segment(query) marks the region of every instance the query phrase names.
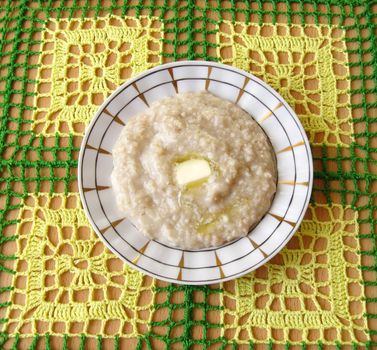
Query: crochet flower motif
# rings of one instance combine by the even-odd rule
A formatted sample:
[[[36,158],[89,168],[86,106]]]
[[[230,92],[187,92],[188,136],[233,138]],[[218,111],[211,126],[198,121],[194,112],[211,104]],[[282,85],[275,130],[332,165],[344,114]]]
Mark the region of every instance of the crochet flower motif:
[[[109,63],[108,56],[106,53],[103,52],[99,53],[91,53],[86,56],[81,65],[80,80],[82,83],[87,82],[90,84],[88,90],[94,93],[101,93],[110,89],[114,89],[114,84],[116,87],[119,82],[120,73],[119,68],[115,61]]]
[[[307,288],[311,288],[315,284],[315,279],[313,273],[313,257],[310,257],[310,261],[304,261],[304,252],[297,250],[286,250],[280,255],[283,261],[282,265],[272,264],[268,264],[268,274],[270,277],[270,285],[281,285],[281,289],[277,290],[271,290],[272,294],[282,298],[287,297],[299,297],[303,294],[308,294],[307,289],[300,288],[300,285],[305,284]],[[300,280],[300,284],[296,282]]]
[[[325,25],[321,26],[308,25],[305,29],[297,25],[288,26],[282,24],[278,25],[266,24],[259,26],[254,23],[247,24],[239,22],[224,21],[221,25],[217,37],[219,44],[218,53],[223,63],[231,64],[250,72],[264,80],[280,93],[295,110],[308,134],[312,145],[340,145],[347,148],[351,142],[353,130],[348,91],[349,85],[346,49],[343,31],[334,29]]]
[[[253,328],[261,328],[266,330],[265,340],[273,339],[278,342],[273,331],[278,331],[284,335],[283,339],[288,339],[290,330],[316,330],[319,340],[324,339],[325,332],[330,329],[337,330],[336,339],[340,339],[345,333],[351,340],[356,341],[361,333],[365,339],[366,322],[363,314],[365,310],[361,285],[360,258],[357,254],[359,248],[357,236],[357,217],[351,209],[334,204],[330,207],[318,204],[314,206],[309,206],[307,218],[302,223],[299,230],[285,248],[269,262],[255,271],[224,286],[224,301],[226,306],[229,300],[233,300],[236,306],[232,302],[225,309],[225,329],[236,333],[236,338],[250,339],[254,340]],[[352,295],[348,293],[350,286],[358,286],[359,292]],[[308,333],[303,331],[301,341],[309,341]],[[356,304],[360,305],[358,309],[352,307]]]
[[[87,125],[104,99],[128,78],[161,63],[160,53],[162,48],[160,39],[162,35],[162,26],[157,18],[142,16],[138,19],[129,17],[122,18],[113,16],[99,19],[86,19],[84,23],[77,19],[56,21],[52,20],[41,36],[45,46],[40,57],[40,68],[38,74],[38,89],[37,107],[33,115],[34,124],[33,131],[49,136],[53,135],[57,132],[62,135],[70,134],[81,135],[84,130],[83,125]]]
[[[35,333],[39,321],[50,322],[52,328],[55,321],[67,324],[66,332],[70,332],[70,325],[80,323],[86,333],[93,319],[101,323],[103,329],[108,321],[117,320],[119,327],[119,333],[127,337],[138,335],[138,327],[149,322],[149,317],[139,318],[138,312],[150,310],[153,298],[149,298],[140,306],[140,296],[145,292],[153,295],[151,282],[147,283],[143,275],[122,262],[107,250],[91,228],[82,207],[68,208],[63,204],[60,208],[52,209],[50,203],[57,198],[64,204],[64,196],[57,194],[52,197],[32,195],[34,205],[25,205],[19,216],[24,217],[23,224],[29,226],[26,240],[24,235],[20,236],[18,251],[19,276],[26,281],[21,285],[17,285],[12,293],[23,296],[23,298],[15,300],[12,307],[16,310],[22,310],[21,316],[10,320],[9,326],[18,331],[26,324],[32,324],[31,333]],[[79,204],[78,195],[73,193],[68,196]],[[127,322],[130,326],[126,335],[124,326]],[[18,303],[22,303],[22,309]]]

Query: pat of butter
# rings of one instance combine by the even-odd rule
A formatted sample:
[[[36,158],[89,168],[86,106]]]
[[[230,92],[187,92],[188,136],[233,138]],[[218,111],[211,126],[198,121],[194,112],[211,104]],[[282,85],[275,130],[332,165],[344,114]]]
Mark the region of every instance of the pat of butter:
[[[207,178],[211,175],[211,169],[209,164],[206,160],[202,159],[189,159],[189,160],[176,164],[176,180],[178,184],[182,186],[191,184],[195,182],[203,180]]]

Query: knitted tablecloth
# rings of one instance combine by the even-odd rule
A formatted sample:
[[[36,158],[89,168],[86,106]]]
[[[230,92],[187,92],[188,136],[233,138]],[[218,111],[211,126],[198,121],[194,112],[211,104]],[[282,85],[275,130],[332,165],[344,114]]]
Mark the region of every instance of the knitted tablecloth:
[[[225,349],[267,349],[377,348],[377,250],[375,230],[377,226],[377,46],[376,41],[377,3],[373,1],[348,0],[244,1],[98,1],[21,1],[0,1],[0,165],[0,347],[7,349]],[[279,92],[296,111],[309,137],[314,157],[314,190],[307,214],[299,230],[281,253],[263,267],[237,280],[210,286],[179,286],[156,280],[132,269],[107,250],[92,230],[80,203],[77,184],[78,152],[85,128],[104,99],[125,80],[153,66],[180,59],[198,59],[222,62],[244,69],[263,79]]]

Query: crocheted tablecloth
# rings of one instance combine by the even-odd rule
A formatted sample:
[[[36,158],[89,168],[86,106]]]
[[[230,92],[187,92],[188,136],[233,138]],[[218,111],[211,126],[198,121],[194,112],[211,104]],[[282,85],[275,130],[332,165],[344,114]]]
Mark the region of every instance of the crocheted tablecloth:
[[[377,223],[377,102],[376,97],[377,47],[376,42],[377,4],[373,1],[348,0],[326,1],[186,1],[47,1],[31,2],[20,0],[0,3],[0,153],[0,347],[7,349],[130,349],[134,348],[175,349],[239,349],[319,348],[377,348],[377,251],[375,230]],[[314,157],[315,180],[311,203],[301,227],[286,247],[270,262],[256,271],[234,281],[208,286],[179,286],[155,280],[127,266],[105,248],[91,228],[80,203],[77,184],[77,157],[84,130],[98,107],[113,90],[130,77],[156,65],[179,59],[201,59],[222,62],[244,69],[263,79],[278,91],[296,111],[309,137]]]

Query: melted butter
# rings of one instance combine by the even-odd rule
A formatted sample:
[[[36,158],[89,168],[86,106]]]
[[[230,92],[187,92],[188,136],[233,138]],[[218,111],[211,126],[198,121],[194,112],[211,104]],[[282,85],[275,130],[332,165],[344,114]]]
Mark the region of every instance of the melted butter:
[[[212,234],[214,230],[224,216],[226,216],[229,222],[237,219],[237,208],[249,201],[249,200],[244,198],[234,203],[233,203],[216,213],[208,213],[210,212],[203,213],[201,220],[196,225],[198,233],[204,235]],[[216,175],[216,176],[220,175],[220,170],[217,164],[206,157],[196,153],[192,153],[181,156],[177,156],[172,160],[176,166],[182,163],[192,160],[203,160],[207,161],[211,169],[211,174],[208,176],[195,181],[190,182],[182,186],[182,189],[179,193],[179,205],[195,206],[194,203],[184,201],[183,197],[184,193],[191,190],[199,187],[205,184],[208,180],[210,176]],[[199,191],[198,195],[200,195]]]
[[[234,204],[226,207],[222,210],[217,213],[213,214],[209,213],[204,214],[201,221],[197,227],[197,233],[204,235],[211,234],[223,216],[227,216],[229,221],[235,220],[237,217],[237,210],[241,205],[245,204],[250,201],[247,199],[242,199]]]
[[[219,173],[218,166],[212,161],[206,157],[199,154],[194,153],[190,153],[182,156],[178,156],[173,159],[175,166],[175,171],[176,181],[183,189],[185,191],[202,186],[204,184],[208,181],[209,177],[215,174],[215,175]],[[201,177],[197,180],[190,181],[186,183],[182,184],[177,178],[177,169],[184,163],[191,161],[195,161],[195,160],[208,162],[207,163],[210,169],[210,173],[205,173],[205,176]]]

